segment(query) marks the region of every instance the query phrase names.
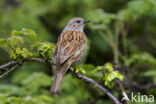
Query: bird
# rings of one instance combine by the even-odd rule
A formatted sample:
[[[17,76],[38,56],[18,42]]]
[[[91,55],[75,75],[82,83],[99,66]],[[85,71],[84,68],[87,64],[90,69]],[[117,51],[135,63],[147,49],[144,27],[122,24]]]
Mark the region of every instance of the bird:
[[[50,89],[50,92],[53,94],[57,94],[59,95],[61,91],[62,81],[69,67],[74,66],[80,62],[84,56],[86,52],[87,46],[87,38],[84,32],[84,27],[86,23],[90,22],[90,20],[86,20],[82,18],[78,17],[74,18],[72,18],[65,26],[63,30],[58,39],[54,52],[54,61],[56,65],[56,72],[54,76],[54,81]]]

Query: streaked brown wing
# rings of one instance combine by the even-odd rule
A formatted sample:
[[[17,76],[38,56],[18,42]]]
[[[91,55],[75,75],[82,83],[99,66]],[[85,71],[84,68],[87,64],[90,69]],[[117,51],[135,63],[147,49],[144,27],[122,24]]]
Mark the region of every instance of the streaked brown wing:
[[[87,41],[83,38],[86,38],[83,32],[77,31],[68,31],[70,30],[66,31],[62,32],[62,33],[59,38],[58,42],[56,46],[54,57],[55,57],[55,60],[57,64],[61,64],[63,63],[77,52],[80,50],[81,50],[81,48],[84,43],[85,42]]]

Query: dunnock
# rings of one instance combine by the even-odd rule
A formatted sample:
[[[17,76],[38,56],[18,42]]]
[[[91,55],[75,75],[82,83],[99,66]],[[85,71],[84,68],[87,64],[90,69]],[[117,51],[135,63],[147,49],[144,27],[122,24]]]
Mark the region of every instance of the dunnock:
[[[74,65],[80,62],[86,51],[87,45],[87,41],[86,36],[83,30],[84,28],[85,23],[90,22],[90,21],[82,19],[83,18],[76,17],[78,18],[73,18],[67,23],[62,32],[60,36],[59,37],[58,41],[56,45],[54,56],[56,65],[57,65],[57,71],[56,69],[55,79],[52,86],[50,90],[51,93],[55,94],[59,94],[61,91],[61,87],[63,78],[65,74],[69,67]]]

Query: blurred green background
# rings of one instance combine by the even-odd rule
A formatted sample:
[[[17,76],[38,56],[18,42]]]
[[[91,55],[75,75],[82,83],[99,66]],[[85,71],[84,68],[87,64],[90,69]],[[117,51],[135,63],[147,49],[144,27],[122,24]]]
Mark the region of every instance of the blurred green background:
[[[7,39],[13,30],[21,30],[22,28],[31,29],[35,31],[37,35],[37,40],[42,42],[47,41],[54,44],[56,43],[58,37],[66,23],[73,17],[80,17],[91,20],[92,22],[86,25],[84,30],[88,38],[88,49],[87,54],[83,62],[79,65],[77,67],[81,69],[92,70],[97,66],[103,66],[107,62],[113,62],[122,64],[126,67],[126,71],[129,77],[129,81],[127,83],[137,83],[141,85],[145,85],[149,83],[156,83],[156,0],[0,0],[0,38]],[[49,69],[50,66],[38,63],[25,63],[21,66],[1,79],[0,80],[0,104],[113,104],[112,100],[101,91],[96,89],[94,86],[90,86],[82,81],[75,78],[69,74],[66,75],[63,84],[62,93],[58,96],[51,95],[49,92],[50,87],[53,81],[53,71]],[[0,65],[4,64],[12,60],[8,54],[3,48],[0,48]],[[139,91],[143,94],[148,94],[156,96],[156,89],[149,89],[145,91]],[[118,85],[113,86],[115,87],[108,89],[119,99],[119,94],[117,89]],[[98,72],[98,76],[88,75],[103,85],[105,85]],[[130,88],[126,88],[127,92],[131,92]],[[134,103],[138,104],[142,103]]]

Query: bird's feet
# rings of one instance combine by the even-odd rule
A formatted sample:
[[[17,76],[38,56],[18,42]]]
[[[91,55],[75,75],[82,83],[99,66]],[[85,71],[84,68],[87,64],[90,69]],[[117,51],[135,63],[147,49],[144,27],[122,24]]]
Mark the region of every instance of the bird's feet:
[[[74,65],[73,68],[74,70],[72,72],[72,76],[74,77],[76,73],[76,69]]]

